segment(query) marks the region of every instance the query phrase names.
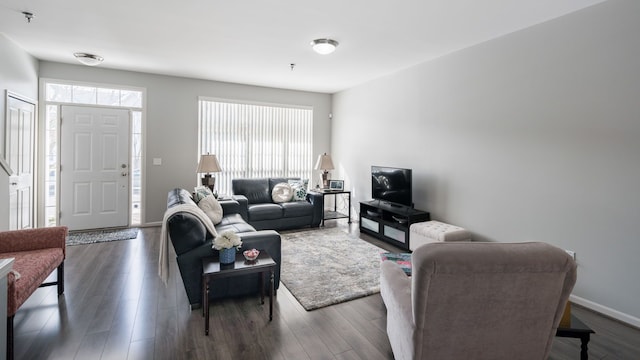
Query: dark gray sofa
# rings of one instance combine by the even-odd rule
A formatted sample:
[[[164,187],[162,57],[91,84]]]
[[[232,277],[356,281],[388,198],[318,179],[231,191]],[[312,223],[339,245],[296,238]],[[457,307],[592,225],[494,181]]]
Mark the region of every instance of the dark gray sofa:
[[[206,257],[217,256],[218,251],[212,249],[212,236],[198,218],[187,212],[179,212],[167,219],[167,230],[170,236],[172,244],[177,255],[177,262],[189,302],[194,309],[200,307],[202,299],[202,258]],[[236,200],[219,201],[223,209],[223,217],[221,223],[215,226],[217,232],[234,231],[241,237],[243,243],[241,251],[254,248],[267,251],[277,264],[274,281],[276,290],[279,286],[281,258],[281,237],[276,231],[270,230],[257,231],[243,219],[239,213],[241,207]],[[216,279],[210,282],[211,290],[210,295],[211,299],[257,293],[259,289],[259,273],[229,278]],[[177,188],[168,192],[167,208],[186,203],[195,203],[189,191]],[[269,291],[267,287],[269,282],[265,280],[265,290]]]
[[[299,178],[246,178],[246,179],[232,179],[232,199],[237,201],[240,206],[240,214],[247,222],[258,230],[265,229],[284,230],[305,227],[318,227],[322,221],[324,207],[322,194],[308,193],[306,201],[296,201],[281,203],[274,203],[272,199],[272,191],[275,185],[290,180],[299,180]]]

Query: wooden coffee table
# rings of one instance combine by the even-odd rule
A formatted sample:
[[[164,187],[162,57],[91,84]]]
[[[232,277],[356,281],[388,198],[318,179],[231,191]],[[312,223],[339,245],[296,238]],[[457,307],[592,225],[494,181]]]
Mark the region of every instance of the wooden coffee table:
[[[570,323],[568,327],[564,327],[561,325],[557,328],[556,336],[561,337],[579,338],[581,341],[581,347],[580,360],[588,360],[588,344],[590,340],[590,334],[596,333],[586,325],[580,320],[571,313]]]
[[[205,335],[209,334],[209,281],[214,279],[244,275],[254,273],[261,273],[260,280],[260,286],[261,303],[264,304],[264,273],[269,274],[269,321],[272,321],[273,309],[274,279],[274,272],[277,264],[265,250],[261,250],[257,259],[253,261],[247,261],[240,252],[236,254],[235,263],[224,265],[220,264],[218,257],[211,257],[202,259],[203,271],[202,275],[203,313],[205,320]]]

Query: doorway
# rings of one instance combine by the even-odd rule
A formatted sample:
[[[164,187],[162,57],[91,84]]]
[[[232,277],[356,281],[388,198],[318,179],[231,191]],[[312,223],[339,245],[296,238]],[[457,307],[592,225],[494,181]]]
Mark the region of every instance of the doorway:
[[[62,106],[71,106],[116,109],[125,109],[130,111],[129,150],[130,157],[128,177],[130,181],[129,186],[129,226],[137,226],[144,223],[144,179],[145,175],[144,162],[144,133],[146,118],[146,89],[120,85],[80,82],[64,80],[40,78],[41,109],[40,113],[41,129],[39,133],[41,141],[40,154],[42,174],[38,176],[39,194],[40,194],[37,214],[39,226],[52,226],[59,225],[61,208],[60,165],[62,141],[61,124]]]
[[[130,167],[129,163],[130,111],[126,109],[82,106],[61,106],[60,143],[60,209],[58,223],[66,226],[71,230],[78,230],[129,226],[129,181]]]
[[[9,178],[9,230],[15,230],[32,228],[34,223],[34,150],[35,118],[36,106],[34,102],[15,94],[7,92],[6,100],[7,106],[7,123],[6,146],[8,165],[12,173]]]

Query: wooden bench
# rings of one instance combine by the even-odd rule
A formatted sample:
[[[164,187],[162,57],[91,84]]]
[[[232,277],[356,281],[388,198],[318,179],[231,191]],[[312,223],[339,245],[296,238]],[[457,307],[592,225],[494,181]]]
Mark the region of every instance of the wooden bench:
[[[0,258],[15,258],[13,269],[7,277],[7,359],[13,359],[13,319],[20,306],[26,301],[37,288],[46,286],[57,285],[58,295],[64,293],[64,261],[66,253],[65,243],[68,229],[61,226],[55,227],[20,230],[0,232]],[[57,281],[44,283],[49,276],[57,268]]]

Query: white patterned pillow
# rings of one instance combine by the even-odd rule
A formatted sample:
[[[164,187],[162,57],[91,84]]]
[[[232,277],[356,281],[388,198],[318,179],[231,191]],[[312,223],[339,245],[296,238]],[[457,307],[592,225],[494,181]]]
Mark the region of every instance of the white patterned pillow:
[[[282,182],[277,184],[273,187],[272,194],[272,199],[274,203],[282,203],[287,202],[291,200],[293,196],[293,192],[291,186],[287,183]]]
[[[213,196],[213,194],[209,187],[205,186],[199,186],[194,188],[194,200],[197,204],[203,199],[208,196]]]
[[[308,183],[308,179],[304,179],[306,180],[290,180],[288,181],[290,186],[291,186],[293,193],[292,201],[306,201],[307,189]]]
[[[223,210],[221,205],[213,195],[209,195],[201,199],[198,203],[198,207],[210,218],[214,225],[216,225],[220,223],[222,219],[223,215]]]

